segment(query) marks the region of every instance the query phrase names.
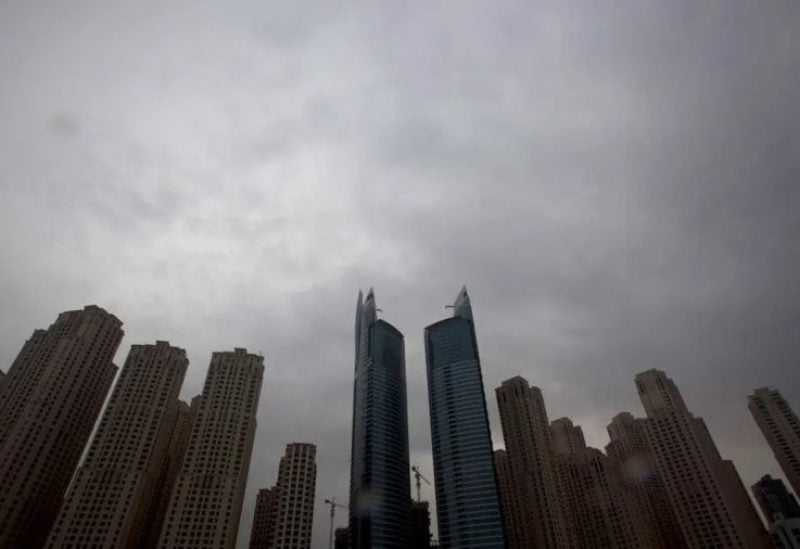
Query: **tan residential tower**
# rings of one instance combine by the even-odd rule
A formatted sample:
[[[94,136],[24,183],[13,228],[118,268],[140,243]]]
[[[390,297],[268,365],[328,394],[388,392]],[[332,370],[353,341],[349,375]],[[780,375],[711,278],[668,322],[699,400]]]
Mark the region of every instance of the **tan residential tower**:
[[[263,357],[238,348],[231,352],[213,352],[202,394],[199,399],[186,454],[176,480],[167,510],[158,546],[171,549],[213,547],[223,549],[233,549],[235,545],[256,427],[256,414],[264,371]]]
[[[556,549],[569,546],[562,518],[562,503],[558,487],[558,481],[551,445],[548,419],[541,391],[538,387],[531,387],[524,378],[517,376],[503,382],[495,391],[498,404],[509,468],[512,481],[510,485],[513,495],[505,499],[517,508],[509,516],[511,531],[507,535],[511,549]]]
[[[691,414],[675,384],[663,371],[652,369],[636,375],[635,383],[647,416],[645,423],[646,435],[670,502],[689,548],[724,547],[728,549],[755,549],[768,547],[770,542],[732,462],[722,459],[703,420]]]
[[[61,505],[63,497],[118,369],[111,361],[123,336],[122,324],[116,317],[96,306],[88,306],[83,309],[61,313],[53,325],[46,330],[36,330],[27,342],[7,373],[4,396],[0,401],[0,547],[38,548],[43,546]]]
[[[748,398],[749,408],[758,426],[765,437],[795,494],[800,494],[800,421],[787,402],[777,389],[765,388],[756,389]]]
[[[185,351],[159,340],[155,345],[136,345],[132,346],[82,466],[78,469],[49,538],[48,547],[87,546],[129,548],[134,549],[144,546],[145,536],[159,520],[155,513],[160,489],[163,485],[162,471],[168,466],[170,438],[180,412],[178,396],[189,363]]]

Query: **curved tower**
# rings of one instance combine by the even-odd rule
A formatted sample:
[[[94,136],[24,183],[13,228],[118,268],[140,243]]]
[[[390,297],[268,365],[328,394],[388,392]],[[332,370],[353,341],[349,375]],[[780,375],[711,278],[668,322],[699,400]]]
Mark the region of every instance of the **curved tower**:
[[[410,507],[409,460],[404,342],[403,335],[390,324],[377,318],[374,294],[371,288],[365,300],[359,291],[356,314],[355,337],[355,370],[352,433],[349,525],[353,549],[407,548],[410,523]]]
[[[505,548],[504,526],[500,508],[493,456],[493,450],[480,363],[471,307],[466,288],[462,288],[453,307],[454,316],[429,325],[425,330],[425,342],[437,511],[440,544],[444,548]]]

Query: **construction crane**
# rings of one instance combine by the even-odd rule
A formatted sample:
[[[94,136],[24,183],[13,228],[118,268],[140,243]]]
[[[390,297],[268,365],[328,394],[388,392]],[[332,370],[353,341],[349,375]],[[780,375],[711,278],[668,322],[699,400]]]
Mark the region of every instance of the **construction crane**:
[[[325,504],[330,506],[330,524],[329,545],[329,549],[333,549],[334,539],[334,526],[335,510],[337,507],[343,509],[349,509],[346,505],[341,504],[336,501],[335,497],[323,500]]]
[[[420,494],[421,490],[421,480],[424,480],[426,484],[431,485],[430,481],[423,476],[416,465],[412,466],[412,470],[414,474],[416,479],[417,501],[420,502],[421,500]]]

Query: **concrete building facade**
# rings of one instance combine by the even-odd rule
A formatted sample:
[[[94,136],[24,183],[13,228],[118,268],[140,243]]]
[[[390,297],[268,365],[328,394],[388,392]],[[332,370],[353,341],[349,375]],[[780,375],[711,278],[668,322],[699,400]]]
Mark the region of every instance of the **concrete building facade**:
[[[96,306],[88,306],[83,309],[61,313],[53,325],[46,330],[37,330],[25,344],[7,374],[4,397],[0,403],[0,547],[42,548],[61,506],[63,497],[96,421],[117,370],[112,361],[123,335],[122,324],[116,317]]]
[[[316,461],[316,446],[312,444],[294,442],[286,446],[285,454],[280,461],[277,487],[279,503],[277,513],[274,538],[272,547],[279,549],[306,549],[310,548],[313,520],[317,466]]]
[[[272,487],[259,490],[256,501],[249,548],[252,549],[269,549],[273,546],[275,535],[278,513],[280,506],[280,497],[279,490],[277,486]]]
[[[179,412],[178,396],[189,362],[184,350],[160,341],[153,345],[136,345],[132,346],[83,463],[76,473],[48,541],[48,547],[70,547],[91,546],[109,548],[137,548],[143,546],[144,537],[153,527],[148,521],[158,520],[150,511],[157,505],[162,471],[168,459],[171,431]]]
[[[781,517],[776,519],[769,524],[769,532],[775,549],[800,549],[800,519],[796,518],[788,519]]]
[[[517,376],[503,382],[495,391],[498,405],[511,478],[510,487],[513,510],[510,518],[511,532],[509,538],[509,547],[513,549],[557,549],[569,546],[563,521],[563,505],[558,487],[558,477],[551,445],[549,423],[541,391],[538,387],[531,387],[524,378]]]
[[[682,549],[686,547],[686,543],[665,489],[663,481],[659,473],[646,436],[645,419],[635,417],[626,411],[616,415],[607,427],[610,441],[606,448],[606,453],[616,469],[616,473],[623,483],[632,493],[643,518],[655,532],[656,539],[653,540],[653,549]]]
[[[144,538],[144,547],[156,547],[160,536],[173,488],[190,440],[193,422],[199,406],[200,396],[192,398],[191,405],[181,401],[177,401],[177,412],[170,422],[169,437],[169,442],[166,459],[162,461],[156,484],[158,488],[148,516],[146,532]]]
[[[645,424],[646,434],[660,475],[688,547],[693,548],[715,547],[756,549],[769,546],[770,542],[732,462],[722,459],[703,420],[692,415],[686,406],[675,384],[663,371],[652,369],[636,375],[635,383],[647,416]]]
[[[748,406],[757,424],[771,448],[788,481],[795,493],[800,494],[800,421],[787,402],[777,389],[760,388],[748,397]]]
[[[213,352],[202,394],[199,398],[187,450],[172,491],[158,545],[163,548],[180,549],[211,547],[223,549],[233,549],[236,545],[237,534],[256,428],[256,415],[264,372],[263,356],[248,353],[246,349],[238,348],[231,352]]]
[[[582,429],[567,418],[561,418],[551,423],[551,436],[558,469],[559,483],[565,502],[565,523],[570,534],[569,547],[584,549],[653,549],[653,535],[644,520],[638,508],[634,493],[628,489],[618,476],[612,462],[600,450],[586,446]]]

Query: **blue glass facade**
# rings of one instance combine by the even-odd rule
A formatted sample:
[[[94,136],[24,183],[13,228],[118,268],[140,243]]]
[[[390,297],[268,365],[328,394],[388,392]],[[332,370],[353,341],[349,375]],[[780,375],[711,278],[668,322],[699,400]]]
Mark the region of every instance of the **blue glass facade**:
[[[468,294],[463,288],[454,306],[454,316],[425,328],[425,341],[438,524],[440,545],[444,548],[505,548],[505,537],[493,460],[493,450],[476,338]]]
[[[352,435],[349,525],[353,549],[408,548],[411,513],[406,387],[403,335],[390,324],[377,318],[374,295],[371,289],[366,299],[359,293],[356,316],[355,339],[355,372]]]

